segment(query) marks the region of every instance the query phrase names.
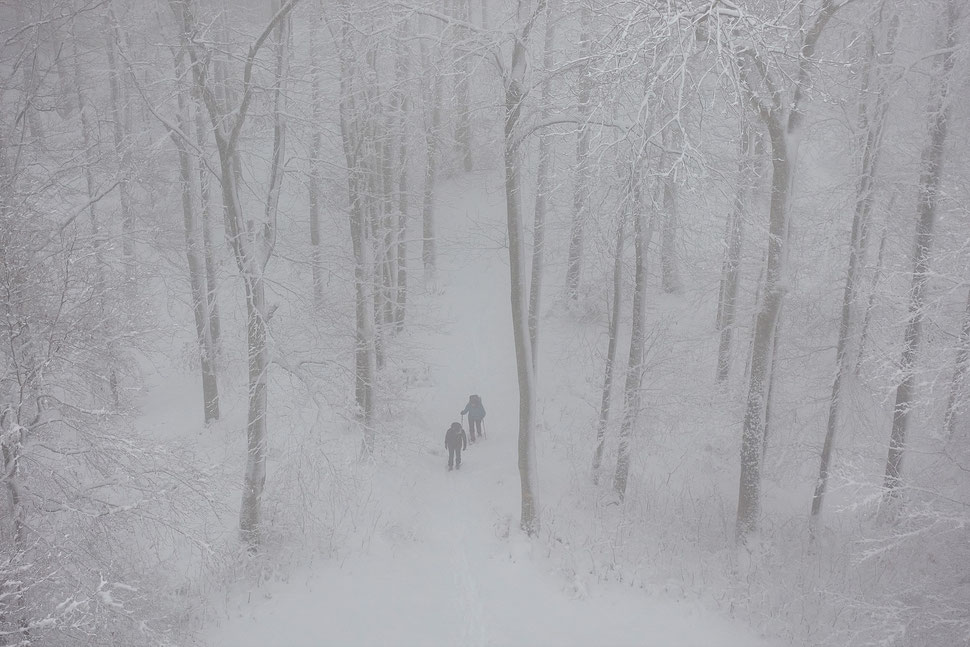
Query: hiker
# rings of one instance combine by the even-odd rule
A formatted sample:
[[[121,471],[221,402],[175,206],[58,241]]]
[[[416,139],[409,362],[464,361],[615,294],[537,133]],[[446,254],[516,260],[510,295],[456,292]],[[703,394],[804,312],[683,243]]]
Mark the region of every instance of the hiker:
[[[480,438],[483,437],[483,427],[482,423],[486,413],[479,395],[470,395],[468,403],[459,415],[468,415],[469,425],[469,432],[470,442],[475,443],[476,437]]]
[[[461,463],[461,451],[467,447],[467,437],[465,431],[459,422],[453,422],[446,433],[445,440],[445,446],[449,452],[448,470],[456,469],[460,469]]]

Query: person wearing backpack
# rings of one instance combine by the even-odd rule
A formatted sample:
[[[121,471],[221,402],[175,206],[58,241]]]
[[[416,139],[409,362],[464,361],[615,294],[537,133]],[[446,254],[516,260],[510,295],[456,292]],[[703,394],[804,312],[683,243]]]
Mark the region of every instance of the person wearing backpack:
[[[470,395],[469,400],[467,404],[460,414],[463,416],[467,413],[469,422],[469,430],[470,442],[475,443],[476,437],[483,438],[483,420],[486,414],[482,401],[479,395]]]
[[[459,422],[453,422],[446,433],[445,440],[445,446],[449,452],[448,470],[456,469],[460,469],[461,463],[461,451],[467,448],[467,437],[463,428]]]

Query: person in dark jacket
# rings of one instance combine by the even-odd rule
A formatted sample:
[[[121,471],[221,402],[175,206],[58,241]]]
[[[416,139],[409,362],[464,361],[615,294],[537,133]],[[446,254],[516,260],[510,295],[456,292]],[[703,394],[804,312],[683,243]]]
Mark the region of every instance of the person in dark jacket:
[[[461,424],[457,422],[453,422],[446,433],[445,440],[445,446],[449,452],[448,470],[456,469],[460,469],[461,463],[461,451],[467,448],[467,436]]]
[[[482,423],[486,413],[479,395],[470,395],[468,403],[459,415],[468,415],[469,423],[469,432],[470,442],[475,442],[477,436],[479,438],[483,437]]]

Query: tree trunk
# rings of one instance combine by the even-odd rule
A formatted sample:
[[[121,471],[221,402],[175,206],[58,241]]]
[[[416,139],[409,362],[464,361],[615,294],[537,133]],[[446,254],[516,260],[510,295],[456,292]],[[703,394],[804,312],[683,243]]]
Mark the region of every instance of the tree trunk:
[[[848,350],[853,307],[856,301],[865,248],[864,232],[868,229],[874,197],[873,187],[881,150],[882,134],[888,107],[887,87],[885,83],[878,84],[873,119],[865,118],[868,99],[869,79],[875,60],[875,35],[870,33],[870,54],[866,65],[860,111],[864,128],[860,175],[850,237],[848,265],[843,294],[836,349],[835,373],[832,386],[826,429],[820,461],[819,475],[813,496],[811,511],[810,536],[814,536],[828,481],[833,448],[838,426],[839,409],[842,397],[842,382],[849,369]],[[894,20],[890,29],[888,42],[879,50],[889,52],[890,63],[895,44],[895,34],[898,22]]]
[[[434,205],[438,150],[438,141],[441,117],[440,110],[441,79],[432,64],[432,56],[428,51],[428,46],[422,41],[422,50],[426,76],[425,103],[426,127],[425,135],[426,147],[426,161],[422,216],[423,232],[422,258],[424,269],[425,284],[432,285],[436,277],[436,250]]]
[[[552,134],[546,129],[539,134],[538,159],[533,230],[533,245],[530,289],[529,294],[529,328],[534,372],[538,372],[538,323],[540,315],[545,241],[545,224],[548,206],[548,198],[552,189],[550,180],[552,159],[551,150]],[[548,118],[551,86],[550,72],[553,66],[554,30],[554,15],[551,7],[547,4],[543,52],[543,70],[546,75],[541,85],[541,119]]]
[[[366,212],[361,193],[362,175],[365,171],[358,156],[360,148],[360,124],[355,118],[356,103],[353,91],[353,63],[350,58],[352,47],[350,36],[349,15],[341,24],[340,79],[340,124],[343,149],[348,170],[348,196],[351,240],[354,254],[355,316],[355,399],[358,417],[363,427],[362,455],[366,458],[372,455],[375,443],[374,413],[375,409],[375,382],[377,369],[372,288],[372,245],[369,239]],[[342,2],[343,10],[349,14],[349,1]]]
[[[677,190],[674,165],[672,163],[668,169],[664,164],[663,193],[663,215],[661,221],[661,285],[665,293],[676,294],[682,292],[682,287],[679,269],[677,261],[676,242],[677,220]],[[663,129],[662,138],[665,151],[670,150],[676,150],[679,146],[679,138],[675,129],[676,125],[672,123]],[[665,152],[663,157],[669,160],[670,154]]]
[[[205,152],[208,147],[208,139],[204,114],[205,106],[196,84],[192,84],[191,94],[194,100],[194,121],[198,149],[197,162],[199,170],[201,218],[203,245],[203,254],[205,267],[207,308],[215,364],[218,368],[222,354],[221,343],[221,322],[218,305],[218,285],[216,276],[215,243],[212,232],[212,206],[210,184],[210,174],[207,166],[208,160]]]
[[[725,383],[730,374],[732,345],[736,318],[741,257],[743,246],[743,225],[757,169],[755,158],[755,146],[754,139],[759,135],[742,120],[738,169],[738,183],[735,189],[735,197],[732,211],[727,224],[725,257],[722,267],[722,275],[718,309],[718,327],[720,331],[716,379],[718,383]]]
[[[470,116],[469,93],[469,87],[471,74],[468,64],[469,53],[464,51],[456,51],[457,58],[456,103],[456,137],[459,147],[465,172],[470,173],[474,167],[472,151],[473,147],[472,129]],[[470,0],[456,0],[455,5],[456,18],[466,23],[469,19]]]
[[[613,481],[613,489],[621,499],[625,497],[629,474],[631,437],[639,415],[640,405],[640,389],[644,371],[645,329],[645,317],[647,282],[647,252],[653,228],[652,224],[645,232],[639,164],[635,164],[633,183],[632,213],[634,224],[635,262],[635,273],[630,347],[624,389],[623,413],[618,438],[617,458]]]
[[[278,201],[282,180],[282,161],[285,149],[285,105],[284,87],[288,61],[289,15],[299,0],[274,3],[274,16],[258,40],[249,48],[244,75],[247,79],[260,46],[272,32],[276,31],[273,153],[264,212],[266,220],[258,226],[245,220],[239,194],[240,166],[238,143],[253,90],[247,83],[237,106],[231,108],[216,97],[207,75],[210,51],[202,58],[190,37],[197,29],[190,0],[170,0],[170,5],[181,27],[182,45],[189,54],[194,80],[209,115],[219,157],[226,235],[243,282],[247,311],[247,353],[249,364],[247,439],[247,457],[239,522],[241,537],[251,552],[258,550],[261,537],[261,497],[264,490],[268,427],[267,376],[270,360],[267,331],[269,313],[265,297],[265,270],[276,243]]]
[[[535,446],[535,369],[529,329],[529,305],[524,230],[520,206],[520,185],[518,161],[518,122],[521,115],[524,79],[527,68],[527,41],[536,17],[543,7],[543,0],[539,0],[536,7],[530,0],[518,0],[517,13],[521,20],[525,8],[530,7],[531,13],[521,30],[516,36],[505,82],[504,161],[511,290],[510,291],[512,321],[519,391],[518,465],[521,490],[521,506],[520,527],[530,536],[537,534],[540,525]]]
[[[25,51],[25,57],[20,65],[23,79],[23,100],[24,104],[23,113],[33,139],[38,142],[41,147],[45,146],[47,140],[44,125],[40,115],[40,111],[35,104],[41,84],[41,76],[39,68],[40,44],[40,30],[38,29],[33,37],[34,41],[28,51]],[[12,4],[16,9],[17,24],[26,29],[36,21],[39,25],[42,18],[25,15],[24,11],[30,8],[33,3],[19,2]]]
[[[916,364],[919,352],[924,314],[924,295],[930,275],[930,265],[935,219],[943,168],[948,113],[947,98],[951,72],[954,65],[957,36],[958,9],[956,0],[949,0],[946,6],[945,27],[945,40],[937,57],[938,63],[927,113],[929,137],[923,152],[917,199],[917,222],[915,238],[914,265],[910,295],[909,314],[899,366],[902,379],[897,388],[884,484],[887,497],[895,497],[901,485],[901,467],[916,387]]]
[[[579,47],[582,66],[580,77],[577,109],[580,123],[577,135],[576,172],[573,200],[573,205],[565,284],[565,299],[574,301],[578,299],[584,253],[585,223],[589,198],[591,170],[589,156],[590,137],[591,133],[587,123],[591,113],[591,89],[592,83],[589,59],[591,55],[591,29],[592,15],[588,4],[584,3],[581,12],[581,31]]]
[[[181,136],[175,133],[170,133],[178,154],[180,173],[181,197],[191,300],[196,327],[201,373],[205,424],[220,418],[217,374],[215,366],[215,355],[209,323],[205,270],[201,238],[201,229],[196,217],[193,198],[193,171],[191,158],[186,145]],[[181,133],[189,133],[186,115],[187,106],[184,89],[179,87],[177,123]],[[185,78],[185,68],[181,54],[177,56],[176,67],[177,79]]]
[[[601,406],[596,431],[596,443],[592,463],[592,476],[594,484],[598,484],[605,445],[606,429],[610,415],[615,361],[622,296],[622,278],[624,235],[624,218],[621,214],[619,219],[616,238],[613,274],[612,309],[609,323],[607,355],[605,362],[604,379],[601,398]],[[634,212],[639,208],[634,207]]]
[[[764,60],[752,50],[742,49],[742,82],[748,99],[766,126],[771,146],[772,176],[768,238],[763,299],[757,314],[751,354],[749,383],[742,429],[739,488],[736,524],[736,540],[743,544],[751,534],[757,531],[761,509],[761,474],[768,396],[772,378],[771,369],[777,324],[784,295],[787,290],[786,263],[792,182],[804,125],[803,101],[811,80],[812,63],[819,40],[827,23],[845,3],[838,4],[833,0],[824,0],[809,24],[798,25],[802,38],[798,55],[798,69],[789,98],[783,95],[776,79],[771,78]],[[772,92],[767,100],[757,93],[766,87]],[[800,11],[806,7],[800,2]]]
[[[772,432],[772,410],[774,402],[774,392],[776,371],[778,363],[778,350],[780,345],[781,335],[780,329],[781,325],[783,310],[783,302],[776,321],[771,354],[771,364],[769,370],[770,378],[768,382],[764,411],[765,424],[762,436],[761,453],[761,459],[763,465],[767,451],[768,442]]]
[[[398,231],[394,201],[397,189],[394,168],[395,155],[393,134],[395,130],[397,116],[394,111],[392,98],[391,109],[386,111],[381,142],[381,191],[382,199],[381,210],[383,239],[382,252],[382,275],[383,309],[381,317],[383,326],[390,332],[394,330],[396,304],[400,301],[397,295],[398,258],[397,257],[398,243],[397,239]]]
[[[127,280],[131,282],[134,269],[134,244],[133,235],[134,223],[128,176],[132,171],[131,147],[129,142],[130,132],[130,110],[128,106],[123,106],[122,88],[115,53],[115,48],[120,37],[113,11],[109,6],[105,19],[105,32],[109,87],[110,91],[114,146],[118,168],[120,205],[122,218],[122,239],[123,261]]]
[[[242,540],[253,550],[259,545],[261,532],[261,497],[265,486],[266,470],[267,414],[268,409],[266,380],[269,364],[269,349],[267,343],[266,308],[264,282],[261,274],[244,277],[247,311],[248,378],[247,456],[239,523]]]
[[[771,379],[770,370],[776,325],[786,287],[783,281],[785,254],[784,242],[787,237],[792,168],[788,156],[786,136],[777,122],[769,125],[772,150],[772,186],[768,249],[763,297],[756,319],[750,363],[750,373],[745,413],[743,422],[741,452],[741,468],[736,528],[737,538],[743,542],[749,534],[757,529],[760,512],[761,466],[768,387]]]
[[[408,292],[407,239],[407,229],[409,214],[408,149],[407,134],[409,102],[407,90],[402,86],[397,92],[397,99],[396,103],[398,123],[397,139],[398,143],[398,163],[397,172],[398,176],[397,235],[397,300],[395,310],[395,325],[397,330],[402,330],[405,322]],[[398,45],[399,49],[396,65],[396,77],[401,85],[409,75],[409,59],[407,47],[405,43],[409,32],[406,23],[402,28],[402,38]]]
[[[878,285],[882,275],[888,228],[888,222],[883,228],[878,251],[876,266],[869,289],[869,295],[859,335],[857,355],[854,372],[856,376],[860,375],[862,363],[864,359],[869,329],[874,308]],[[893,198],[887,210],[887,220],[894,210],[895,201]]]
[[[309,195],[309,228],[311,251],[312,291],[314,303],[318,308],[324,304],[324,274],[321,244],[320,197],[321,187],[321,168],[323,151],[321,129],[323,118],[323,109],[321,93],[321,66],[315,55],[316,27],[312,27],[310,31],[311,73],[311,99],[312,107],[311,126],[312,130],[310,150]]]

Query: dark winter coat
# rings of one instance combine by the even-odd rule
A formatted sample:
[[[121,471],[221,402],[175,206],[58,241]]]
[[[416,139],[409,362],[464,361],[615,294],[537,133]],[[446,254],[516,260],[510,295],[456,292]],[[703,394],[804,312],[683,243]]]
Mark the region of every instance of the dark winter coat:
[[[482,420],[486,415],[485,409],[480,399],[470,399],[465,408],[461,411],[461,415],[467,414],[470,420]]]
[[[453,423],[446,433],[445,440],[445,448],[450,449],[460,448],[464,450],[467,448],[467,437],[464,429],[457,423]]]

